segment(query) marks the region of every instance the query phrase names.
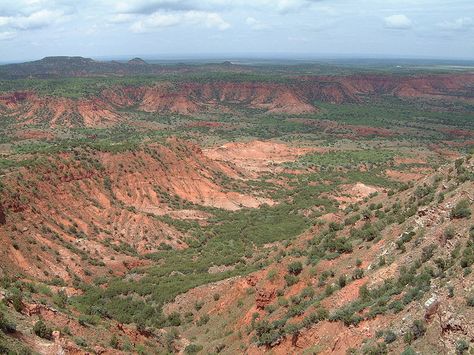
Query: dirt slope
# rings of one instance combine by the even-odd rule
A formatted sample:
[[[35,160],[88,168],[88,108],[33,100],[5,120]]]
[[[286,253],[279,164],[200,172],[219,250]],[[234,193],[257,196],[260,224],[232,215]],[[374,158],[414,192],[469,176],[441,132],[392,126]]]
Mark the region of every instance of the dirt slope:
[[[203,327],[193,325],[179,328],[184,339],[197,337],[194,342],[204,345],[204,352],[222,348],[222,352],[228,354],[243,351],[248,354],[280,354],[299,353],[344,354],[350,353],[399,354],[408,346],[420,353],[454,353],[463,341],[469,344],[474,336],[474,307],[468,305],[467,300],[472,299],[473,276],[468,265],[472,246],[474,215],[453,216],[453,208],[464,199],[472,211],[474,188],[473,181],[459,179],[453,165],[443,167],[434,175],[426,176],[413,187],[390,196],[380,194],[363,202],[360,196],[367,196],[375,190],[361,184],[348,188],[356,196],[362,210],[381,203],[386,214],[398,203],[408,208],[418,205],[416,212],[391,223],[381,224],[377,213],[342,228],[336,235],[343,240],[352,238],[352,229],[362,229],[365,224],[380,225],[380,236],[356,243],[351,251],[340,252],[336,257],[318,259],[314,266],[306,263],[305,251],[312,253],[311,246],[330,235],[323,231],[328,227],[323,224],[315,226],[292,243],[279,246],[269,258],[272,262],[262,270],[245,277],[234,278],[196,288],[178,297],[164,308],[167,314],[193,312],[196,318],[209,316],[208,328],[211,335],[202,335]],[[295,280],[289,283],[292,265],[298,261],[302,263]],[[432,187],[429,194],[446,196],[442,199],[426,200],[427,187]],[[196,300],[202,300],[203,306],[198,312],[194,308]],[[464,168],[472,172],[473,164],[465,163]],[[222,332],[215,331],[216,327],[225,327]],[[341,210],[339,221],[345,217]]]

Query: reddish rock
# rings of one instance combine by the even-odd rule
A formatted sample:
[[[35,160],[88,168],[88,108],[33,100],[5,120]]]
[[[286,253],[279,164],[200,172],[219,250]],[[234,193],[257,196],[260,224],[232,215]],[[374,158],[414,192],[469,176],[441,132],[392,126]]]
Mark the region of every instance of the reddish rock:
[[[258,280],[256,276],[251,275],[246,278],[246,281],[248,285],[253,287],[254,286],[257,284]]]
[[[275,289],[259,289],[256,294],[256,304],[257,308],[262,309],[263,309],[269,304],[270,304],[275,297]]]

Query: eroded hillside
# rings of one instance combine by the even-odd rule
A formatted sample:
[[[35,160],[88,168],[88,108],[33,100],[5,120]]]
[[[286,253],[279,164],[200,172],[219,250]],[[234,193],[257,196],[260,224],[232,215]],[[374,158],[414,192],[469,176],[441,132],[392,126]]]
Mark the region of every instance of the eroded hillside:
[[[6,68],[9,79],[0,82],[0,353],[133,354],[180,353],[310,354],[467,353],[473,340],[473,180],[474,117],[472,113],[473,73],[402,72],[395,75],[382,72],[336,70],[328,75],[313,66],[249,67],[228,63],[205,66],[159,66],[135,59],[127,63],[101,62],[78,58],[50,58],[40,61]]]
[[[382,75],[363,75],[343,77],[318,76],[289,79],[285,82],[229,82],[223,81],[201,82],[156,82],[152,85],[117,86],[97,91],[94,95],[73,98],[65,97],[60,93],[56,96],[50,96],[31,91],[5,92],[0,95],[0,111],[4,116],[13,118],[21,125],[46,123],[51,126],[84,126],[89,127],[108,126],[127,121],[128,116],[124,110],[135,110],[151,113],[191,115],[220,112],[233,112],[244,109],[261,111],[270,114],[289,114],[296,115],[309,114],[318,112],[318,102],[326,102],[335,104],[358,103],[371,99],[390,97],[405,99],[441,100],[448,102],[462,102],[472,104],[474,99],[474,74],[454,75],[424,75],[399,77]],[[74,85],[74,78],[61,85]]]

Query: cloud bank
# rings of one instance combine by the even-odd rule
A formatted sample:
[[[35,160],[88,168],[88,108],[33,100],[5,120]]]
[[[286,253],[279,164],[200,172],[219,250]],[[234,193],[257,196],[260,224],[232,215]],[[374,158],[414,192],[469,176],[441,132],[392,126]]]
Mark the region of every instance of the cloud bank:
[[[266,53],[297,53],[372,56],[426,56],[441,57],[448,53],[453,57],[474,58],[474,21],[470,14],[474,13],[474,0],[453,0],[448,3],[443,0],[365,0],[356,2],[347,0],[83,0],[79,2],[67,0],[1,0],[0,5],[0,44],[3,60],[22,58],[34,58],[44,55],[77,55],[104,56],[136,54],[152,56],[161,54]]]

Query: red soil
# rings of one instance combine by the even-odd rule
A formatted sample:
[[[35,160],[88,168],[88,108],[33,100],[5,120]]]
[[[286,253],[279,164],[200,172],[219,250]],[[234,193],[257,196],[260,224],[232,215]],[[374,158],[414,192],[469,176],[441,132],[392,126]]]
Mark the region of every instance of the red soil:
[[[309,148],[291,147],[285,144],[281,143],[265,141],[248,141],[250,142],[227,143],[221,146],[204,150],[204,154],[210,159],[226,163],[232,163],[240,171],[249,177],[255,177],[263,172],[283,170],[283,167],[277,166],[282,163],[296,160],[300,156],[316,149]]]

